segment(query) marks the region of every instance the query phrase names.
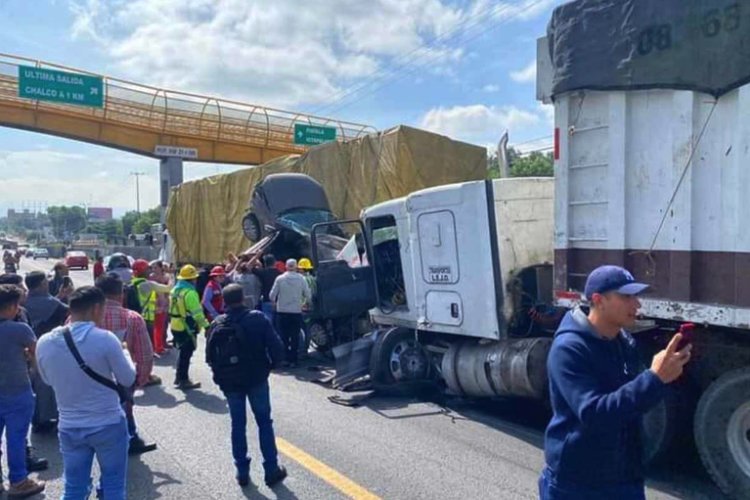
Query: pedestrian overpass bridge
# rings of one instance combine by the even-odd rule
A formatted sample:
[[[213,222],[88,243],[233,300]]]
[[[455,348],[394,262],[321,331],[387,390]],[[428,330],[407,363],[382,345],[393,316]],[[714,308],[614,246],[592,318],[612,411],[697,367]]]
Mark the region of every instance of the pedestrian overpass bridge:
[[[256,165],[283,155],[305,152],[306,147],[294,144],[294,124],[320,125],[337,128],[337,140],[350,139],[376,131],[368,126],[217,98],[158,88],[100,75],[77,69],[12,55],[0,54],[0,125],[48,134],[110,147],[156,158],[156,145],[193,149],[198,155],[188,157],[192,161]],[[91,107],[42,101],[19,97],[19,65],[99,76],[103,79],[103,107]],[[168,185],[181,182],[181,171],[178,179],[173,179]]]

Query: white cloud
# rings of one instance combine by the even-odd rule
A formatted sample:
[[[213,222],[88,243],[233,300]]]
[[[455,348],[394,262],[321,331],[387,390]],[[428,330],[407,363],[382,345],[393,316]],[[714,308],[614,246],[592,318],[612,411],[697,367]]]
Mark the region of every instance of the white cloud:
[[[478,144],[486,144],[496,140],[504,130],[508,129],[512,135],[539,124],[540,118],[537,114],[512,106],[504,106],[500,107],[477,104],[476,105],[433,108],[424,115],[421,121],[421,126],[426,129],[458,139]]]
[[[514,81],[520,83],[530,83],[535,82],[536,78],[537,69],[535,60],[532,60],[527,66],[522,69],[515,71],[510,72],[510,78]]]
[[[75,21],[70,32],[74,38],[95,40],[112,63],[111,71],[126,78],[172,89],[198,92],[278,107],[295,107],[325,104],[363,81],[388,78],[415,64],[437,74],[450,75],[455,63],[465,57],[457,34],[481,24],[523,21],[544,13],[558,0],[525,0],[498,2],[487,0],[468,0],[457,4],[449,0],[375,0],[368,2],[337,0],[320,0],[308,6],[297,1],[281,0],[70,0]]]
[[[540,112],[544,118],[549,127],[554,127],[554,105],[541,103],[538,103],[538,108]]]
[[[101,48],[114,63],[114,71],[130,79],[174,89],[201,92],[275,106],[291,106],[321,103],[362,78],[371,76],[396,56],[416,52],[430,41],[453,29],[467,13],[441,0],[376,0],[372,2],[344,2],[332,0],[319,0],[314,6],[303,6],[298,2],[274,0],[118,0],[105,4],[102,0],[86,0],[72,5],[75,20],[72,30],[72,37],[97,40]],[[438,45],[430,55],[438,63],[459,60],[463,52]]]
[[[489,93],[495,93],[499,91],[500,90],[500,86],[496,84],[487,84],[482,87],[482,91]]]

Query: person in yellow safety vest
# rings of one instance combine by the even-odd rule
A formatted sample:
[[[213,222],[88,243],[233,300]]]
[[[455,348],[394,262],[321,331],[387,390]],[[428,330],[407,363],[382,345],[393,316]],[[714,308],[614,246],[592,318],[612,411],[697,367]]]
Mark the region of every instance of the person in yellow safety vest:
[[[298,264],[298,268],[302,274],[303,277],[307,283],[311,293],[311,298],[305,305],[308,311],[313,308],[313,302],[316,292],[316,277],[310,272],[313,270],[313,266],[311,260],[307,258],[301,258]]]
[[[197,334],[206,329],[209,325],[203,311],[200,298],[195,287],[195,283],[199,276],[198,272],[194,266],[188,264],[182,267],[177,277],[178,283],[171,291],[170,316],[170,326],[175,344],[179,351],[174,385],[182,390],[188,390],[200,387],[200,383],[190,381],[188,374],[191,357],[197,346]]]
[[[138,259],[132,264],[133,277],[130,282],[137,289],[138,301],[141,307],[140,312],[146,323],[152,344],[152,348],[158,353],[163,352],[164,348],[160,339],[154,339],[154,325],[156,313],[157,294],[163,294],[170,295],[171,289],[168,285],[164,285],[148,279],[151,267],[148,261],[142,259]]]

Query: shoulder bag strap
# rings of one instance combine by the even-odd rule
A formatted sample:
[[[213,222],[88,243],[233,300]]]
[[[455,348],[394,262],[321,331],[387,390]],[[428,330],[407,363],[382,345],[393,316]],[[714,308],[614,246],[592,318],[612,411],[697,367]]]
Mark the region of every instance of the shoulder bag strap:
[[[87,374],[93,380],[117,392],[122,400],[122,393],[118,384],[96,372],[87,365],[81,356],[72,338],[71,329],[67,326],[63,331],[63,335],[68,348],[78,364],[79,368]]]

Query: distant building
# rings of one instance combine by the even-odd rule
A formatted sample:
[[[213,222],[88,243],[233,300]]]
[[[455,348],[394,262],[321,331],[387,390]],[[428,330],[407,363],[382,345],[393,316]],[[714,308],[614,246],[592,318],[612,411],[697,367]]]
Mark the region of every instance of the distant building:
[[[27,209],[20,211],[12,209],[7,209],[7,226],[18,229],[35,230],[41,230],[45,227],[50,225],[49,217],[45,214],[40,212],[34,212]]]
[[[113,219],[113,209],[110,207],[88,207],[88,217],[89,221],[97,222],[101,222],[108,221]]]

